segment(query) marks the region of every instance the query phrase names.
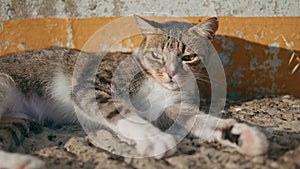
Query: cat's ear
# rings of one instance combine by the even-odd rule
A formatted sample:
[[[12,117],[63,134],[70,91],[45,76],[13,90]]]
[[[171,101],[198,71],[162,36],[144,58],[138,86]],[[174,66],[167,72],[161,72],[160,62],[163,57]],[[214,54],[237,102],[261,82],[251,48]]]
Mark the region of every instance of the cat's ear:
[[[147,20],[137,15],[134,15],[134,18],[138,27],[140,30],[143,36],[146,36],[148,34],[153,34],[158,33],[156,34],[161,34],[163,33],[162,30],[154,26],[155,25],[159,23],[155,23],[157,22]]]
[[[201,34],[205,36],[210,40],[212,41],[214,37],[216,30],[217,32],[218,26],[218,22],[217,17],[213,17],[208,19],[207,20],[196,25],[188,30],[189,31],[196,31],[196,32]]]

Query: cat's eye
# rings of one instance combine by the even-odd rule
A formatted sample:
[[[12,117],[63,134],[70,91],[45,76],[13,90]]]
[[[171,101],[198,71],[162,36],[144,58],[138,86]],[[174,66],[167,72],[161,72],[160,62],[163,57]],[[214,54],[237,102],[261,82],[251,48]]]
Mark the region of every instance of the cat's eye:
[[[156,59],[161,59],[162,57],[163,56],[155,52],[152,52],[152,57]]]
[[[186,55],[181,58],[183,62],[184,61],[194,61],[196,59],[196,55],[194,54],[190,54],[192,55]]]

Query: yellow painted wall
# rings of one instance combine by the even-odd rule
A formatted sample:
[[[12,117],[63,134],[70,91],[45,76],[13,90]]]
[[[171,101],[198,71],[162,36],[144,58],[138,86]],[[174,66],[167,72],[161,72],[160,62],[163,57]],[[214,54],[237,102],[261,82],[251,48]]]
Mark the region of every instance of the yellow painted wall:
[[[300,17],[219,17],[220,26],[214,44],[221,57],[223,58],[227,78],[228,94],[235,97],[262,94],[293,94],[300,97],[300,69],[292,71],[300,62]],[[64,19],[48,18],[17,20],[10,20],[0,21],[0,55],[4,55],[9,53],[42,48],[57,45],[55,46],[73,47],[92,51],[96,48],[88,48],[84,47],[88,39],[95,36],[95,32],[100,30],[105,33],[104,39],[98,38],[101,43],[112,43],[116,40],[115,37],[124,35],[138,31],[132,19],[122,20],[123,25],[111,28],[110,24],[118,22],[123,17],[96,17],[98,18],[72,19],[68,18]],[[140,36],[135,35],[119,44],[115,46],[114,50],[129,51],[137,47],[140,42]],[[187,20],[195,24],[208,17],[187,17],[182,19]],[[151,19],[164,20],[168,20],[171,18],[165,18],[157,17]],[[112,32],[120,32],[115,34]]]

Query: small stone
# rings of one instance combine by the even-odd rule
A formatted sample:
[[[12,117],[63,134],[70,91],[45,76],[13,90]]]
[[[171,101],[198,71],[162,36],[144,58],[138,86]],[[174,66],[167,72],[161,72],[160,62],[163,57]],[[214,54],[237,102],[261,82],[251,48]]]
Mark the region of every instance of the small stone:
[[[289,95],[285,95],[280,98],[284,99],[290,99],[292,97]]]
[[[270,164],[270,166],[274,168],[278,168],[279,166],[279,164],[275,162],[272,161]]]
[[[263,164],[265,162],[264,157],[260,156],[256,156],[258,157],[254,157],[252,161],[253,162],[257,164]]]

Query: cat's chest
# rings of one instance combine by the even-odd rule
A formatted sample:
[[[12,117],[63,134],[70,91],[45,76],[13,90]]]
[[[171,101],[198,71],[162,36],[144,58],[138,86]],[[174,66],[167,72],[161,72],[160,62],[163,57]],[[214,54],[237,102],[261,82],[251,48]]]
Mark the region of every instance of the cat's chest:
[[[141,86],[140,90],[131,98],[131,103],[134,108],[140,115],[149,120],[153,120],[157,118],[166,108],[180,101],[180,93],[177,91],[172,91],[165,88],[161,86],[158,82],[151,78],[145,80]]]

